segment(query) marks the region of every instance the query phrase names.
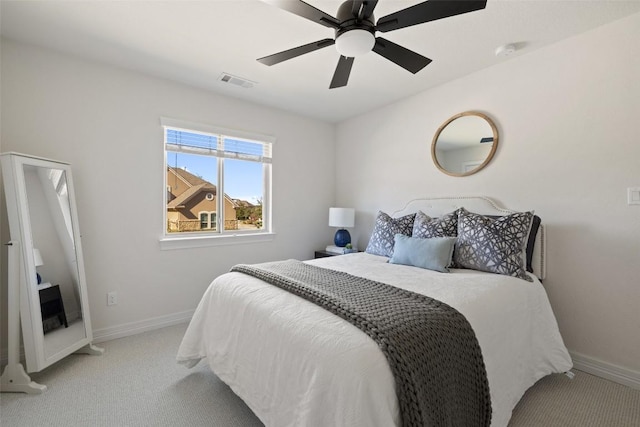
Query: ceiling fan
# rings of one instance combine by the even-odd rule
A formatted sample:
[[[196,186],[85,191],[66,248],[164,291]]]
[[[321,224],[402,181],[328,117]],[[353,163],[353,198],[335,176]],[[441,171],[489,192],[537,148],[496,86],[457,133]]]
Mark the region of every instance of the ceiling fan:
[[[373,51],[403,68],[415,74],[431,62],[430,59],[381,37],[375,37],[375,31],[386,32],[478,10],[486,8],[487,0],[429,0],[380,18],[376,23],[373,13],[378,1],[347,0],[340,5],[336,18],[300,0],[262,0],[268,3],[302,17],[335,30],[335,39],[328,38],[257,59],[262,63],[270,66],[335,44],[337,50],[341,55],[330,85],[330,89],[346,86],[355,57]]]

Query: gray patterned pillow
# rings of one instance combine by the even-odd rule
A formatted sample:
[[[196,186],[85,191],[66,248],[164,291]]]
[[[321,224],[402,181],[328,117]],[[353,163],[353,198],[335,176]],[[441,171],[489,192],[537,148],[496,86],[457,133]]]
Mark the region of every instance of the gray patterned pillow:
[[[377,215],[375,226],[365,252],[376,255],[391,257],[393,253],[394,243],[394,238],[396,234],[402,234],[407,236],[411,236],[415,215],[415,213],[398,218],[392,218],[386,213],[379,211]]]
[[[457,237],[458,217],[457,210],[437,218],[432,218],[420,211],[418,211],[413,226],[412,237],[423,238],[446,237]]]
[[[461,207],[458,211],[458,238],[455,246],[454,259],[455,265],[459,267],[484,271],[517,277],[528,281],[532,281],[525,271],[524,251],[533,218],[533,212],[516,213],[498,218],[494,220],[485,216],[468,212]]]

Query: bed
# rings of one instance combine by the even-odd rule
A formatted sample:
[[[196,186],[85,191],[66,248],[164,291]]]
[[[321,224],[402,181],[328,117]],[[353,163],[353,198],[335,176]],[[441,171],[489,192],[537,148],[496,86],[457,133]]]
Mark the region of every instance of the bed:
[[[191,368],[205,357],[213,372],[241,398],[266,426],[400,426],[402,422],[394,377],[387,360],[376,342],[352,324],[313,303],[263,281],[240,272],[229,272],[215,279],[205,293],[196,310],[178,351],[177,361]],[[465,268],[450,268],[448,273],[388,262],[394,258],[363,252],[305,261],[305,263],[384,283],[442,301],[464,315],[472,327],[481,350],[490,392],[492,427],[507,426],[514,407],[527,389],[544,376],[568,371],[572,364],[541,281],[545,275],[545,243],[544,226],[540,224],[529,245],[529,271],[525,278]],[[402,218],[420,211],[432,218],[441,218],[462,208],[479,216],[491,215],[493,222],[517,213],[500,207],[486,197],[418,198],[392,214],[390,218]]]

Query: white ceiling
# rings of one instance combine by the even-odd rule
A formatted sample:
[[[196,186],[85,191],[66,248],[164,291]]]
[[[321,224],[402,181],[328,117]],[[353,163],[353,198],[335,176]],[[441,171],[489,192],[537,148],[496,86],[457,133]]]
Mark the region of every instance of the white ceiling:
[[[383,37],[434,60],[426,68],[414,75],[374,53],[356,59],[347,87],[328,90],[339,55],[332,46],[269,67],[257,62],[257,58],[325,38],[334,37],[333,30],[257,0],[163,1],[13,1],[1,0],[0,7],[2,36],[139,71],[230,96],[298,113],[330,122],[337,122],[382,106],[427,89],[629,15],[640,12],[640,0],[488,0],[486,9],[386,33]],[[374,13],[377,18],[421,2],[417,0],[380,0]],[[216,80],[224,72],[256,82],[254,88],[246,89]],[[310,4],[334,16],[341,1],[307,0]],[[516,43],[519,51],[508,57],[495,57],[495,48],[506,43]]]

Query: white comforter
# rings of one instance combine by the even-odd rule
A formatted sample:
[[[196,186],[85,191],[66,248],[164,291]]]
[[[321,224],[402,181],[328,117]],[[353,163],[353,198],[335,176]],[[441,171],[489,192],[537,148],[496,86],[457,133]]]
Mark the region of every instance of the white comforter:
[[[392,374],[384,356],[371,339],[353,325],[307,301],[252,277],[239,273],[228,273],[215,279],[204,295],[185,334],[177,356],[179,362],[192,366],[205,356],[216,375],[231,387],[266,425],[275,427],[338,426],[385,427],[399,425],[400,418]],[[492,399],[492,427],[507,426],[514,407],[527,389],[544,375],[570,370],[572,362],[562,340],[544,289],[538,280],[530,283],[520,279],[469,270],[453,270],[450,275],[407,266],[388,264],[387,258],[360,253],[308,261],[314,264],[383,282],[432,297],[451,305],[463,314],[473,326],[483,353]]]

